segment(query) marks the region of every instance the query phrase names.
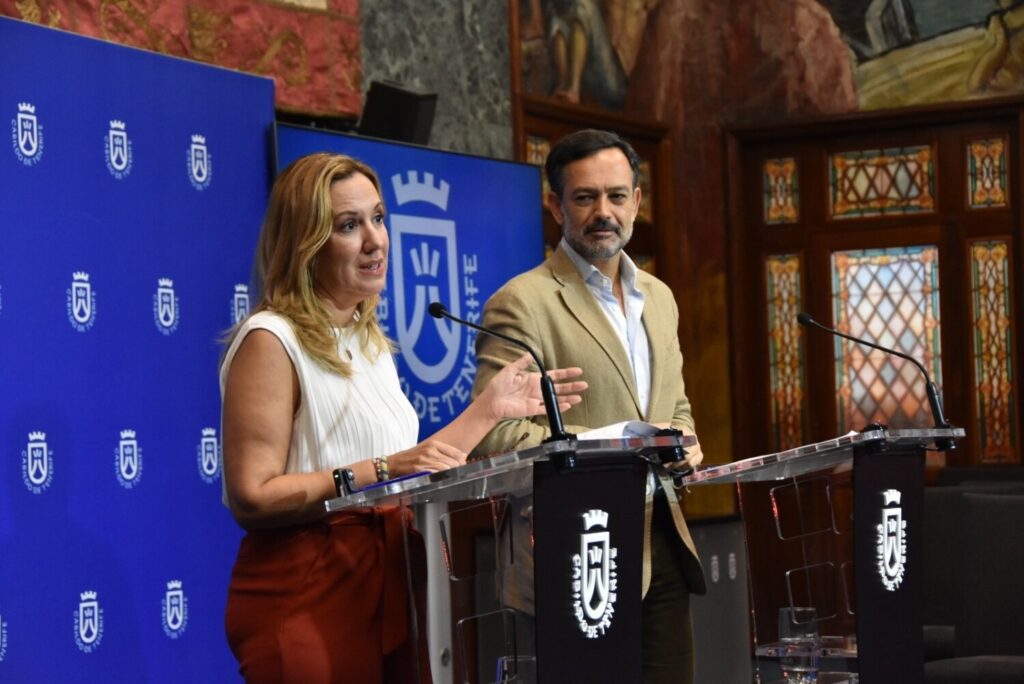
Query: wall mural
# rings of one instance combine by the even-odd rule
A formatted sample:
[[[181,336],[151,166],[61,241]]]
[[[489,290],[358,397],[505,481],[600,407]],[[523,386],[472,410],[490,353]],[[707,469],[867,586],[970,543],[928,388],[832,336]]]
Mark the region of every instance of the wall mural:
[[[982,98],[1024,92],[1024,0],[819,0],[797,4],[823,9],[846,46],[858,109],[874,109]],[[663,16],[687,15],[692,19],[700,18],[711,33],[736,36],[736,27],[712,27],[720,14],[699,0],[519,0],[519,18],[522,84],[524,92],[616,111],[626,110],[631,81],[650,24]],[[757,8],[758,26],[751,37],[760,42],[798,34],[811,9],[804,17]],[[752,7],[744,0],[722,3],[731,9],[731,22],[742,26]],[[680,36],[673,46],[663,45],[661,49],[722,50],[706,43],[694,45]],[[748,93],[750,100],[763,98],[771,81]],[[734,65],[763,70],[764,64]],[[726,50],[736,54],[737,45],[731,41]]]
[[[1024,3],[1019,0],[964,0],[960,2],[941,0],[819,0],[828,10],[850,48],[860,109],[890,108],[918,104],[954,101],[1005,95],[1024,91]]]
[[[624,0],[618,3],[599,0],[520,0],[519,17],[523,91],[528,93],[546,95],[571,103],[591,104],[611,110],[623,110],[625,103],[629,78],[634,68],[648,18],[661,0]]]

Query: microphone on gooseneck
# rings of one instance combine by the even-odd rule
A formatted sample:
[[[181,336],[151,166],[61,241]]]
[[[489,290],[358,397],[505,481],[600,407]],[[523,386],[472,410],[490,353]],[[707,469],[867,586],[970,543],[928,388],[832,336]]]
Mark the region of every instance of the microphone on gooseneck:
[[[926,391],[933,418],[935,428],[947,428],[951,427],[944,415],[937,388],[924,367],[918,360],[907,354],[899,351],[881,346],[869,341],[857,338],[821,324],[816,321],[806,312],[800,312],[797,317],[798,323],[806,327],[815,327],[834,335],[905,359],[913,363],[922,373],[926,381]],[[955,447],[953,443],[951,439],[946,444],[950,450]]]
[[[570,439],[576,436],[565,432],[553,382],[536,352],[524,342],[452,315],[440,302],[432,302],[428,307],[429,314],[435,318],[447,318],[459,324],[467,326],[478,331],[504,340],[528,352],[538,367],[541,375],[540,382],[542,396],[551,432],[550,437],[543,441],[547,442]]]

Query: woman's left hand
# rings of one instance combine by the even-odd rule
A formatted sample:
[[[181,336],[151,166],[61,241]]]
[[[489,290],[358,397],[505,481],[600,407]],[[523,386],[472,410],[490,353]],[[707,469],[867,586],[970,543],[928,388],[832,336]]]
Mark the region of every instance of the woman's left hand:
[[[532,361],[532,356],[527,353],[505,366],[488,384],[478,399],[488,410],[495,419],[532,416],[544,414],[545,410],[540,385],[541,373],[525,371]],[[560,410],[564,411],[583,400],[579,394],[588,387],[586,381],[559,382],[580,376],[583,372],[581,368],[572,368],[548,370],[547,374],[554,382]]]

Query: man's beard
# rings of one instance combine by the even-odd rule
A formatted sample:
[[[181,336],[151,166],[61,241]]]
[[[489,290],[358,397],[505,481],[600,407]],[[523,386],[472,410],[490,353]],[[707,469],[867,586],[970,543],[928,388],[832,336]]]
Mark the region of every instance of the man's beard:
[[[630,241],[631,233],[623,237],[625,232],[622,227],[613,221],[605,220],[598,220],[593,222],[585,228],[580,236],[566,230],[566,240],[577,253],[589,260],[607,260],[618,254]],[[614,230],[619,239],[616,244],[610,245],[596,244],[585,241],[587,233],[598,230],[609,230]]]

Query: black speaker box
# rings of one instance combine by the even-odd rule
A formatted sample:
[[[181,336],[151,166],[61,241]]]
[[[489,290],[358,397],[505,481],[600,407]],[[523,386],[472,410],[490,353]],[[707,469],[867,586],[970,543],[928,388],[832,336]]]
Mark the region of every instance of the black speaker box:
[[[437,97],[436,93],[418,93],[398,84],[386,81],[372,81],[366,95],[364,107],[357,130],[360,135],[423,145],[428,143],[432,126]]]

